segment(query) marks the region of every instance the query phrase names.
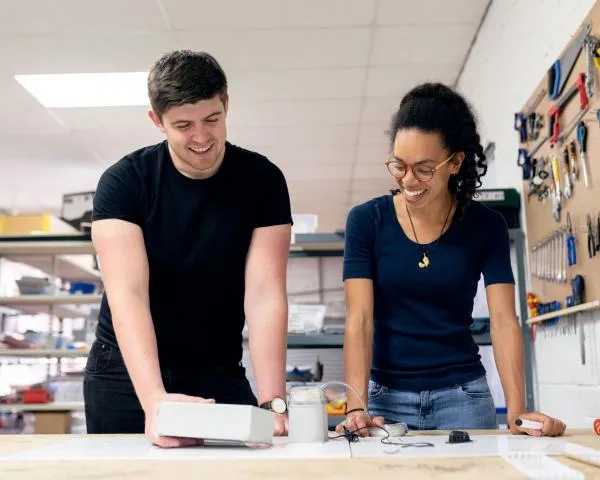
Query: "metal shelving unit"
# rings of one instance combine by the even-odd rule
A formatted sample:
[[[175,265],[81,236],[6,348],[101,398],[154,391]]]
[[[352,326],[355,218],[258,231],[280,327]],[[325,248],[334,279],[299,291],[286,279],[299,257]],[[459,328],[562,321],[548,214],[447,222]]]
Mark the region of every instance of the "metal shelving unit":
[[[15,261],[22,261],[45,271],[49,269],[58,276],[64,275],[65,279],[83,279],[100,281],[100,272],[94,268],[83,268],[79,262],[74,262],[74,255],[90,255],[96,257],[89,235],[46,235],[40,236],[0,237],[0,256]],[[528,313],[526,300],[524,235],[520,228],[509,229],[510,240],[516,254],[517,272],[516,272],[521,324],[525,347],[525,362],[526,398],[528,410],[534,409],[533,388],[533,380],[531,362],[531,334],[526,321]],[[316,257],[343,256],[344,240],[344,232],[332,233],[296,234],[290,250],[290,257]],[[288,335],[288,348],[292,349],[309,348],[341,348],[343,344],[343,334],[322,334],[318,335]],[[491,345],[489,333],[480,335],[473,335],[478,345]],[[41,299],[26,306],[38,308],[44,301]],[[81,303],[88,300],[92,303],[92,297],[83,297]],[[51,300],[57,305],[63,305],[62,300]],[[52,260],[42,260],[43,256],[50,256]],[[31,260],[31,256],[38,258],[34,264]],[[24,299],[21,307],[29,300]],[[93,298],[94,304],[100,298]],[[7,299],[0,299],[1,304]]]

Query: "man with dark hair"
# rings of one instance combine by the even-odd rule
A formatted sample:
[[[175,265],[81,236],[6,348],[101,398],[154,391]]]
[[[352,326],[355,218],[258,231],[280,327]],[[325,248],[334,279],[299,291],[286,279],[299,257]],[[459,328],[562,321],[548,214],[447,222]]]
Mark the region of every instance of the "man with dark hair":
[[[292,221],[288,188],[280,169],[263,156],[231,144],[226,140],[227,78],[216,60],[210,54],[177,50],[161,57],[152,67],[148,77],[149,117],[166,136],[166,141],[131,152],[107,169],[101,177],[95,194],[92,221],[92,240],[99,257],[105,287],[95,339],[87,362],[84,381],[85,407],[88,433],[145,433],[153,443],[166,447],[195,444],[196,440],[154,436],[154,425],[157,407],[161,401],[213,402],[258,405],[276,412],[275,434],[287,433],[287,410],[285,400],[285,368],[287,325],[286,271]],[[251,389],[242,364],[242,330],[246,321],[249,329],[249,346],[257,384],[257,399]]]

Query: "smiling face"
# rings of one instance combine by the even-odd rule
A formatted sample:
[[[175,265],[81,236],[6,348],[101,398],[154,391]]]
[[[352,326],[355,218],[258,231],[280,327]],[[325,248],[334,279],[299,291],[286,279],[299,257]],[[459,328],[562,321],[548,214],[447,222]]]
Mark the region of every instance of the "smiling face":
[[[159,118],[152,110],[148,113],[157,127],[166,135],[173,163],[180,172],[188,177],[198,179],[207,178],[215,174],[223,161],[227,131],[226,127],[227,99],[223,102],[218,94],[209,99],[198,101],[197,103],[171,107]]]
[[[408,205],[414,208],[422,208],[439,201],[445,201],[450,194],[448,183],[451,174],[458,172],[464,155],[462,152],[452,153],[445,146],[439,133],[427,133],[414,128],[399,130],[395,136],[393,156],[388,160],[388,168],[396,180],[403,196]]]

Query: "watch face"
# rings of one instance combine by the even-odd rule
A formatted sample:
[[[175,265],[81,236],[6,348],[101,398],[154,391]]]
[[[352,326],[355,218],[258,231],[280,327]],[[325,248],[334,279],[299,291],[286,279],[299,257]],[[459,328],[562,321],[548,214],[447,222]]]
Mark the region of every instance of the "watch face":
[[[286,403],[283,399],[279,398],[274,398],[271,402],[271,409],[276,413],[285,413],[286,409]]]

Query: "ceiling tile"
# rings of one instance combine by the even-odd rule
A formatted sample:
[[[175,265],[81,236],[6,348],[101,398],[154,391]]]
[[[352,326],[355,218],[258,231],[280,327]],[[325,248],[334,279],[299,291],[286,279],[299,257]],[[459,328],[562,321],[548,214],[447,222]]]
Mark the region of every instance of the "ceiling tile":
[[[104,133],[110,133],[111,137],[114,133],[118,133],[124,129],[131,129],[152,132],[158,131],[157,127],[153,124],[148,115],[148,111],[149,107],[139,106],[128,106],[126,107],[108,107],[86,108],[65,108],[51,109],[52,114],[66,125],[71,131],[83,131],[105,129]],[[126,135],[128,132],[122,132]]]
[[[177,30],[192,30],[277,28],[336,27],[370,25],[375,17],[375,0],[305,0],[300,2],[292,0],[254,0],[250,1],[228,0],[198,0],[181,2],[183,0],[161,0],[171,25]]]
[[[261,148],[267,146],[286,146],[292,148],[298,146],[337,145],[344,146],[355,144],[356,140],[358,125],[350,125],[348,126],[332,126],[310,127],[284,128],[267,128],[238,127],[229,129],[229,137],[232,142],[242,146],[246,145],[250,148]]]
[[[406,67],[376,67],[369,70],[367,85],[367,97],[372,97],[397,98],[396,102],[399,103],[403,95],[405,94],[412,88],[423,82],[436,81],[452,85],[460,67],[447,64],[427,64],[418,66]]]
[[[21,0],[17,2],[3,2],[0,20],[0,32],[4,35],[12,34],[27,35],[43,35],[54,34],[83,33],[87,34],[94,33],[104,34],[114,32],[130,33],[137,32],[157,32],[167,30],[167,25],[156,2],[150,2],[146,0],[104,0],[100,3],[83,0]]]
[[[369,54],[370,40],[370,29],[365,27],[356,28],[313,29],[309,32],[303,29],[273,30],[235,30],[219,31],[203,30],[196,32],[181,32],[177,34],[181,48],[206,51],[214,56],[226,72],[243,69],[275,69],[328,68],[366,66]]]
[[[390,145],[388,141],[384,143],[382,143],[367,145],[358,145],[356,148],[357,164],[368,165],[378,165],[383,166],[386,159],[390,152]]]
[[[389,138],[387,135],[388,126],[370,125],[363,124],[360,128],[359,135],[359,144],[363,145],[367,144],[367,145],[371,144],[380,145],[389,143]]]
[[[0,148],[2,152],[2,163],[7,159],[16,163],[12,166],[24,165],[33,162],[36,167],[51,166],[61,162],[68,162],[72,165],[93,162],[93,158],[87,149],[73,140],[72,136],[65,134],[32,134],[0,135]]]
[[[154,61],[167,51],[176,47],[172,34],[139,34],[115,35],[93,34],[68,35],[53,37],[12,37],[0,40],[0,57],[4,60],[0,66],[0,72],[11,74],[76,73],[120,72],[131,71],[148,71]]]
[[[387,177],[389,178],[363,179],[354,178],[351,187],[351,194],[360,193],[367,193],[371,195],[379,195],[388,193],[390,188],[395,184],[394,179]]]
[[[307,168],[303,165],[282,165],[281,168],[287,180],[293,182],[297,180],[318,179],[320,180],[327,179],[335,181],[340,181],[350,180],[352,173],[352,164],[344,164],[342,165],[317,165]]]
[[[383,126],[388,126],[391,121],[394,114],[398,108],[400,103],[400,98],[366,98],[365,101],[361,117],[361,122],[375,124]]]
[[[385,180],[389,180],[390,176],[383,162],[379,163],[357,163],[354,169],[354,179],[358,182],[367,179]]]
[[[24,89],[14,78],[7,76],[0,76],[0,90],[2,93],[2,104],[3,108],[0,111],[0,131],[2,135],[21,134],[57,134],[66,133],[66,127],[59,121]]]
[[[243,99],[233,94],[229,104],[228,119],[228,124],[230,128],[241,126],[268,127],[281,127],[327,125],[349,125],[359,123],[361,103],[359,99],[323,100],[277,101],[251,102],[247,99]]]
[[[284,146],[273,146],[258,148],[258,152],[265,156],[278,165],[297,165],[312,168],[316,165],[329,165],[350,164],[354,163],[355,149],[353,145],[344,145],[342,148],[335,146],[324,145],[320,146],[309,146],[301,145],[288,148]]]
[[[379,0],[377,23],[381,25],[405,25],[458,24],[478,25],[490,0],[421,0],[417,1],[411,0]]]
[[[229,74],[230,91],[232,98],[251,99],[255,101],[270,100],[284,100],[288,101],[305,100],[340,99],[361,98],[366,74],[366,68],[344,68],[342,69],[288,70],[256,71],[234,71]]]
[[[118,160],[123,156],[143,147],[157,143],[164,140],[164,135],[157,129],[140,129],[130,128],[130,129],[118,131],[117,129],[103,129],[80,131],[73,132],[72,137],[78,144],[83,145],[88,149],[95,160],[105,165],[111,164]],[[110,142],[106,142],[106,138],[111,138]]]
[[[371,60],[371,64],[377,66],[402,65],[412,65],[412,69],[419,69],[423,65],[453,64],[457,72],[465,58],[466,54],[475,32],[475,26],[451,25],[453,26],[414,26],[392,27],[380,27],[376,29]]]

